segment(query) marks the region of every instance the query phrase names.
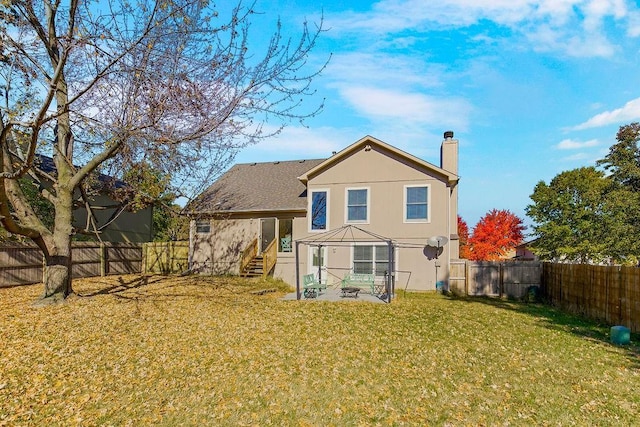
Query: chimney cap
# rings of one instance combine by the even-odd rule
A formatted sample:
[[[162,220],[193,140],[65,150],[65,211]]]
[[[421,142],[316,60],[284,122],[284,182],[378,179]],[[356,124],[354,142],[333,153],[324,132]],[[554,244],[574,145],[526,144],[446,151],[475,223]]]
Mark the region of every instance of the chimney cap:
[[[450,130],[444,132],[444,138],[446,139],[450,139],[454,137],[454,132]]]

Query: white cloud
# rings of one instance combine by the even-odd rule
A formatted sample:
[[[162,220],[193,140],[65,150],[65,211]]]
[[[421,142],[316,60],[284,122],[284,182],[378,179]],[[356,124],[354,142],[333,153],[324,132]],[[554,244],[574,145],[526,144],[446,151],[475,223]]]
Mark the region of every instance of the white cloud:
[[[604,28],[609,19],[619,20],[628,19],[638,22],[633,17],[637,10],[629,11],[624,0],[445,0],[434,2],[426,2],[422,0],[381,0],[373,5],[370,11],[365,13],[344,12],[337,16],[328,17],[329,36],[342,37],[343,33],[380,35],[395,34],[408,30],[414,31],[439,30],[467,27],[483,21],[489,21],[503,27],[509,28],[513,33],[521,35],[523,40],[528,42],[530,48],[539,51],[556,51],[573,56],[608,57],[615,53],[614,44],[608,39]],[[629,29],[630,33],[640,32],[635,25]]]
[[[627,34],[631,37],[636,37],[640,36],[640,12],[634,12],[629,14],[629,17],[627,29]]]
[[[557,144],[555,148],[561,150],[572,150],[598,146],[599,144],[598,140],[594,139],[586,141],[577,141],[569,139],[566,139],[561,141]]]
[[[378,53],[355,52],[357,53],[335,54],[323,75],[329,79],[346,84],[363,84],[394,87],[401,85],[405,87],[414,86],[425,88],[430,88],[444,85],[441,77],[445,72],[442,66],[425,64],[422,58],[408,57]]]
[[[284,128],[278,135],[264,140],[257,144],[247,148],[236,157],[239,162],[243,162],[245,156],[255,162],[257,158],[261,161],[289,160],[315,158],[328,158],[333,151],[338,151],[365,135],[359,135],[349,129],[339,129],[328,127],[311,128],[290,126]]]
[[[403,92],[387,89],[362,86],[358,87],[346,87],[341,90],[342,94],[357,112],[368,117],[372,120],[388,120],[418,123],[443,127],[452,127],[462,130],[466,130],[468,123],[468,117],[471,107],[466,100],[454,98],[438,98],[418,93]]]
[[[383,131],[392,128],[397,130],[404,129],[403,135],[407,129],[422,128],[422,134],[431,124],[435,129],[453,128],[460,131],[467,129],[472,108],[470,103],[462,98],[435,95],[456,72],[448,71],[444,66],[425,63],[422,58],[413,56],[409,57],[382,53],[353,53],[337,55],[324,74],[330,82],[328,86],[336,90],[340,98],[359,115],[368,119],[373,128]]]
[[[592,117],[586,121],[572,128],[572,130],[580,130],[599,127],[640,119],[640,98],[636,98],[626,103],[623,107],[609,111],[603,112]]]
[[[566,161],[582,161],[588,159],[590,156],[588,154],[584,153],[576,153],[576,154],[562,158],[564,159],[561,160]]]
[[[564,52],[573,57],[610,57],[615,53],[616,49],[615,45],[608,40],[605,35],[597,31],[578,33],[569,30],[553,28],[542,24],[540,27],[533,29],[526,37],[531,43],[533,50],[543,52],[555,51]]]
[[[426,25],[435,26],[461,27],[471,25],[482,19],[490,19],[495,22],[503,24],[515,24],[531,13],[536,1],[528,0],[447,0],[435,2],[426,2],[422,0],[383,0],[373,4],[372,9],[369,13],[344,13],[338,18],[328,19],[329,27],[338,31],[365,31],[379,34],[396,32],[408,29],[417,29]]]

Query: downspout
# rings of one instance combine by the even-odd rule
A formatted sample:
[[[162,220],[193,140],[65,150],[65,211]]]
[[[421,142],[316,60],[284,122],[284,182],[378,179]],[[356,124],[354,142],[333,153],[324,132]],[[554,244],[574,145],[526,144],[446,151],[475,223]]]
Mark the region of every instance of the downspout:
[[[388,257],[389,273],[387,276],[386,290],[387,296],[387,303],[391,303],[392,294],[395,294],[394,283],[395,269],[395,265],[394,261],[395,259],[394,246],[391,240],[387,240],[388,250]]]
[[[299,254],[299,248],[300,242],[296,241],[295,244],[295,259],[296,281],[296,299],[299,300],[301,299],[300,286],[300,281]]]
[[[447,246],[447,265],[446,276],[447,280],[445,281],[446,285],[443,288],[443,292],[446,291],[448,292],[451,273],[450,274],[451,256],[451,234],[452,236],[451,229],[451,201],[453,193],[453,187],[450,187],[450,192],[447,207],[448,212],[447,213],[447,224],[449,244]]]

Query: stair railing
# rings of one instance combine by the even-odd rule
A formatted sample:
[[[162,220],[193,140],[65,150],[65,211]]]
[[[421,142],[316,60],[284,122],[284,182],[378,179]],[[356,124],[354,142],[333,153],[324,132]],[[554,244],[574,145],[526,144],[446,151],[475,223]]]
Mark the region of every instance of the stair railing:
[[[269,273],[274,267],[277,261],[277,239],[273,239],[262,253],[263,257],[263,278],[266,278]]]
[[[242,276],[245,272],[247,267],[255,257],[258,252],[258,239],[256,238],[246,247],[242,253],[240,263],[240,273]]]

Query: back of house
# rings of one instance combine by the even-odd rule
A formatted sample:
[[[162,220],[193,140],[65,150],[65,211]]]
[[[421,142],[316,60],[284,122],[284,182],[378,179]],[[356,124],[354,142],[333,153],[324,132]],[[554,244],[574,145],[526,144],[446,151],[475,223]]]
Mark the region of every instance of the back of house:
[[[448,281],[449,261],[458,257],[457,215],[458,173],[458,141],[453,138],[453,132],[447,132],[441,146],[441,165],[436,166],[375,138],[366,136],[328,158],[320,159],[241,164],[235,165],[185,209],[191,217],[190,260],[192,270],[214,274],[274,275],[293,285],[300,276],[311,273],[328,286],[338,285],[348,273],[372,273],[381,284],[388,275],[392,275],[396,289],[431,290]]]

